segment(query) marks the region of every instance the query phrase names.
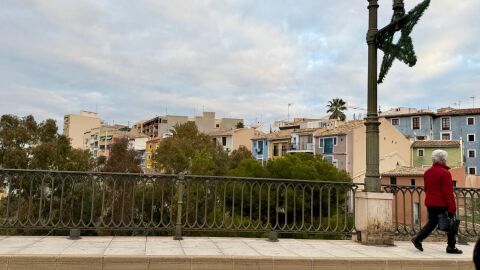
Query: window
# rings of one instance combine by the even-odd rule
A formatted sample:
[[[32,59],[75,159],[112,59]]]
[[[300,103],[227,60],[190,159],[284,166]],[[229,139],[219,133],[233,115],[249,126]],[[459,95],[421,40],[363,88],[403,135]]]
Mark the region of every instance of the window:
[[[467,137],[469,142],[474,142],[475,140],[475,134],[468,134]]]
[[[420,140],[421,141],[426,140],[426,136],[418,136],[417,135],[416,140]]]
[[[395,177],[390,177],[390,184],[393,185],[397,185],[397,178]]]
[[[217,139],[215,138],[213,138],[213,142],[216,143],[217,141]]]
[[[476,156],[476,150],[474,149],[469,149],[468,152],[468,157],[471,158],[475,158]]]
[[[424,149],[417,149],[417,156],[420,157],[424,157]]]
[[[441,140],[451,140],[451,134],[447,132],[448,133],[441,133]]]
[[[218,124],[216,124],[216,128],[219,128],[221,126]]]
[[[457,187],[457,181],[455,180],[453,180],[453,187]]]
[[[282,144],[282,156],[286,156],[287,149],[287,145],[286,144]]]
[[[467,125],[475,125],[475,118],[473,117],[467,117]]]
[[[227,138],[226,137],[222,137],[222,145],[225,146],[227,145]]]
[[[262,154],[263,152],[263,141],[257,141],[257,154]]]
[[[469,167],[468,170],[468,174],[472,175],[476,175],[476,167]]]
[[[411,179],[411,186],[415,186],[415,179]]]
[[[450,130],[450,118],[448,117],[444,117],[442,118],[441,119],[441,129],[444,130]]]
[[[274,144],[273,149],[273,155],[274,157],[278,156],[278,144]]]
[[[162,123],[168,123],[168,120],[165,119],[160,122]]]
[[[412,129],[420,129],[420,117],[412,117]]]
[[[322,137],[320,140],[319,146],[320,144],[320,147],[324,147],[324,140]]]
[[[399,125],[400,121],[400,119],[398,118],[392,118],[391,120],[391,124],[394,125]]]

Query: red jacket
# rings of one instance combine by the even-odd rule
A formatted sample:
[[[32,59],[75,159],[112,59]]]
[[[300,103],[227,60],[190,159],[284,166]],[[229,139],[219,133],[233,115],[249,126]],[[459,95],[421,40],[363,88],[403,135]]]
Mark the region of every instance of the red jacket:
[[[442,164],[436,163],[424,173],[424,184],[426,196],[425,203],[426,206],[443,207],[448,207],[448,212],[455,213],[456,211],[456,205],[453,190],[453,183],[451,173],[448,171],[450,168]]]

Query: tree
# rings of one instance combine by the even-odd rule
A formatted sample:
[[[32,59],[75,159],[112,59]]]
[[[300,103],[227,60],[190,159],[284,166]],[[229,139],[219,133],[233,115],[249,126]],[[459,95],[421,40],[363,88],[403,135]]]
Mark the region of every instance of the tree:
[[[101,171],[108,172],[133,173],[141,173],[142,171],[140,165],[141,161],[138,157],[136,152],[132,149],[128,149],[128,141],[126,139],[113,143],[111,146],[111,154]]]
[[[192,168],[197,172],[207,172],[213,175],[225,175],[228,170],[228,154],[206,134],[200,132],[194,122],[188,122],[183,124],[175,126],[171,137],[163,139],[160,143],[156,154],[158,161],[157,166],[159,171],[167,173],[176,173],[185,172],[192,173]]]
[[[239,122],[236,124],[236,128],[238,129],[243,128],[245,127],[243,122]]]
[[[38,124],[31,115],[22,118],[12,115],[3,115],[0,120],[0,166],[7,168],[29,169],[61,170],[82,171],[91,170],[93,164],[90,154],[86,151],[72,148],[69,139],[63,135],[57,134],[58,128],[54,119],[48,119]]]
[[[251,151],[246,148],[246,147],[242,145],[237,149],[232,151],[229,157],[230,161],[230,169],[234,169],[234,168],[238,167],[238,166],[242,160],[249,159],[253,159],[253,157]]]
[[[337,119],[343,121],[345,121],[346,117],[343,111],[347,110],[346,103],[343,99],[337,98],[332,99],[334,100],[329,101],[327,113],[331,113],[329,119]]]

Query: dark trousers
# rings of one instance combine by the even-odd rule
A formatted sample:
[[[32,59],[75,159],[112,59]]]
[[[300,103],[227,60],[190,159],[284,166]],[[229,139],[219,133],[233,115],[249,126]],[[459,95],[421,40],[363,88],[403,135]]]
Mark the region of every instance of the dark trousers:
[[[439,215],[446,212],[448,208],[446,207],[427,207],[428,217],[428,221],[426,225],[421,229],[416,238],[417,240],[422,241],[430,235],[433,230],[437,227],[438,223],[438,215]],[[447,243],[449,247],[455,247],[456,243],[456,239],[454,234],[447,233]]]

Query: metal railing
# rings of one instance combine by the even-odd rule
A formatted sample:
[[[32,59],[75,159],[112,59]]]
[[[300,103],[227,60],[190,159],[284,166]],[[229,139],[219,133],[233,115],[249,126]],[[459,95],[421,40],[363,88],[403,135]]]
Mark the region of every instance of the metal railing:
[[[88,172],[64,172],[0,169],[0,180],[2,184],[2,190],[0,202],[0,229],[63,230],[75,229],[99,231],[111,230],[175,232],[175,237],[180,240],[184,232],[235,232],[266,233],[270,232],[304,234],[350,235],[355,233],[353,210],[357,185],[350,183],[309,181],[305,180],[196,176],[188,175],[96,173]]]
[[[389,185],[384,185],[383,188],[385,192],[393,193],[394,197],[393,202],[393,230],[397,236],[411,236],[417,234],[421,228],[428,220],[427,208],[425,206],[425,192],[423,186],[411,186]],[[459,235],[466,237],[475,237],[479,235],[480,229],[480,189],[474,188],[454,188],[454,192],[457,208],[456,216],[460,219]],[[440,234],[437,230],[434,234]]]

